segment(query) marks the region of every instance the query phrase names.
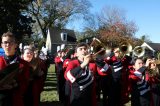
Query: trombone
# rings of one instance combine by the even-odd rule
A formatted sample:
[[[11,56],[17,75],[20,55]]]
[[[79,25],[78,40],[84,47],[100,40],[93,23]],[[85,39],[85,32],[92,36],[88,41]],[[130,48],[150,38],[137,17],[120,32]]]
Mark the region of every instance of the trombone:
[[[90,45],[90,51],[91,53],[94,53],[98,55],[99,54],[99,55],[109,55],[110,54],[112,49],[109,47],[107,46],[99,40],[98,38],[95,38],[95,36],[92,41]],[[97,53],[98,53],[98,54]]]

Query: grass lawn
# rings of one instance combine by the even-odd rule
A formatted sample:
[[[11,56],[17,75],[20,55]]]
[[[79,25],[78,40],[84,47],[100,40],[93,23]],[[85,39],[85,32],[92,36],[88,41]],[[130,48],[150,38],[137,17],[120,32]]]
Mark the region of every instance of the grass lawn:
[[[40,106],[64,106],[58,101],[58,97],[56,84],[57,82],[56,83],[57,78],[56,80],[55,68],[54,64],[51,64],[48,70],[47,78],[46,78],[44,90],[41,94],[40,103],[41,101]],[[131,106],[130,102],[125,105],[126,106]],[[99,103],[99,106],[101,106],[101,103]]]
[[[61,102],[60,104],[58,100],[57,87],[56,85],[57,81],[56,83],[57,78],[56,80],[55,70],[55,66],[52,64],[51,64],[48,70],[47,78],[46,78],[44,90],[41,94],[40,103],[41,101],[40,106],[51,106],[55,105],[58,106],[62,106]]]

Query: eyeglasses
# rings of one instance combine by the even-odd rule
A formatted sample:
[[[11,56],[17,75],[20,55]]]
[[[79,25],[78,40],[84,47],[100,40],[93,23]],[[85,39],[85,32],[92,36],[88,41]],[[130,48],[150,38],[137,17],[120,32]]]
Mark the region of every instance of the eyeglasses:
[[[31,52],[26,52],[27,55],[33,55],[35,53]]]
[[[2,42],[2,44],[7,45],[7,44],[11,45],[15,42],[13,41],[6,41]]]

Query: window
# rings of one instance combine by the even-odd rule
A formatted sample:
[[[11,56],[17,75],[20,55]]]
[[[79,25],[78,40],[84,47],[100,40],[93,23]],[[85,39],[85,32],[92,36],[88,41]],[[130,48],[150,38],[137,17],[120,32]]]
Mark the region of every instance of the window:
[[[67,33],[61,33],[61,40],[63,41],[67,41]]]

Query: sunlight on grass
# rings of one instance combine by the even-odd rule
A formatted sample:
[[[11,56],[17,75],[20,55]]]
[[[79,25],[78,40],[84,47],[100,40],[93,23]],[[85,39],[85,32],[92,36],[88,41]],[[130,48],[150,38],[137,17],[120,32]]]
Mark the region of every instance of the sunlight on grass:
[[[47,80],[46,78],[44,90],[41,94],[41,96],[40,101],[43,102],[47,102],[58,101],[58,97],[56,85],[56,81],[55,68],[53,64],[49,67],[48,71]]]

